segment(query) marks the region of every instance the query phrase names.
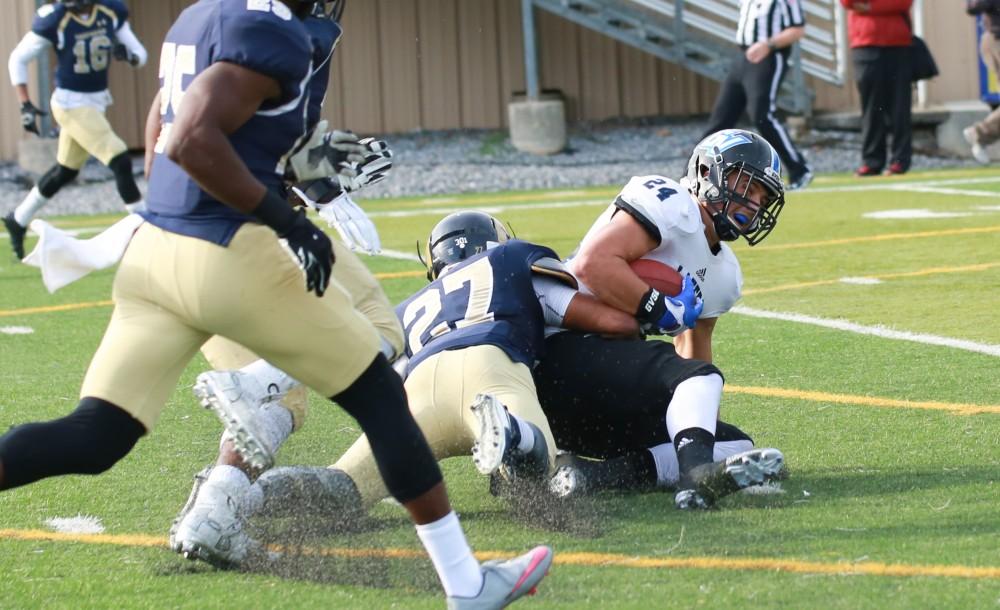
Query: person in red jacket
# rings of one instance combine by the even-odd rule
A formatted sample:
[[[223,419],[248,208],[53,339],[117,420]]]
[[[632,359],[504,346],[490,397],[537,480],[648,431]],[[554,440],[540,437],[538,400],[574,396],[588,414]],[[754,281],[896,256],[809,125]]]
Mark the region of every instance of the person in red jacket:
[[[888,158],[887,174],[902,174],[909,170],[912,153],[911,106],[912,101],[910,47],[913,35],[909,13],[913,0],[839,0],[848,12],[848,34],[855,77],[862,108],[862,163],[855,173],[859,176],[871,176],[881,174]],[[887,150],[887,140],[891,134],[891,150]]]

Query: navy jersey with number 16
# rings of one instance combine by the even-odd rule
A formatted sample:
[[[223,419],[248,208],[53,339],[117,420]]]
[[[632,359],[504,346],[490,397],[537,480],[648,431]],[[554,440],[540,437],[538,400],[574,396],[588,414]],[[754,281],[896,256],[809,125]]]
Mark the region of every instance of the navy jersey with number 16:
[[[450,268],[435,281],[397,306],[396,312],[402,324],[406,341],[406,354],[409,358],[406,374],[427,357],[439,352],[479,345],[493,345],[503,350],[512,360],[532,367],[541,356],[544,344],[544,315],[532,282],[532,263],[542,258],[559,258],[552,249],[518,240],[511,240],[468,259]]]
[[[128,8],[118,0],[98,0],[89,14],[77,15],[60,3],[43,5],[38,11],[32,26],[32,31],[52,43],[57,53],[56,85],[67,90],[86,93],[99,92],[108,89],[108,71],[115,34],[128,18]]]

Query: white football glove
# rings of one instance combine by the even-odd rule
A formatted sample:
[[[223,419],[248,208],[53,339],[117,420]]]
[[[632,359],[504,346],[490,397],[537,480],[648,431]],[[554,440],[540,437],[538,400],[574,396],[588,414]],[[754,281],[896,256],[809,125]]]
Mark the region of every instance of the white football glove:
[[[290,178],[294,181],[302,181],[333,176],[345,171],[349,175],[357,171],[350,165],[364,163],[370,152],[368,147],[360,142],[357,135],[349,131],[329,130],[328,122],[324,120],[317,124],[309,139],[296,150],[289,159]]]
[[[353,251],[362,251],[372,256],[381,252],[381,242],[375,225],[362,209],[345,192],[327,203],[320,203],[312,200],[299,188],[293,185],[292,190],[306,205],[318,211],[320,216],[332,227],[336,229],[345,245]]]
[[[367,150],[363,161],[359,163],[351,163],[343,167],[341,171],[337,174],[337,178],[344,192],[354,192],[366,186],[378,183],[384,179],[392,168],[392,151],[384,141],[369,137],[359,141]]]

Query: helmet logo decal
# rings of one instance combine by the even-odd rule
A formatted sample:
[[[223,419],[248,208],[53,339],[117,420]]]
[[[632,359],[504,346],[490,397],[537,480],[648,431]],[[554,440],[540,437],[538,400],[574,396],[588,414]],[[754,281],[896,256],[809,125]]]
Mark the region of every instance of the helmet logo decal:
[[[702,142],[702,146],[708,149],[717,148],[720,153],[739,145],[746,144],[752,144],[752,140],[745,135],[741,130],[722,130],[711,135]]]
[[[468,244],[468,240],[465,236],[460,236],[455,239],[455,245],[460,248],[464,249],[467,245]]]

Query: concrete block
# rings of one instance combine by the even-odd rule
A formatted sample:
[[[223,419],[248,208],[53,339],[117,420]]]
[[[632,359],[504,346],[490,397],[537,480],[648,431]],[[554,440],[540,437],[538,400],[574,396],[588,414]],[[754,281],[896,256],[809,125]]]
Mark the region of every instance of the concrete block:
[[[948,113],[946,120],[939,124],[936,131],[937,144],[940,149],[971,159],[971,148],[962,135],[962,130],[986,117],[990,111],[989,106],[978,100],[952,102],[945,105]],[[996,143],[987,147],[987,151],[992,159],[1000,160],[1000,143]]]
[[[18,141],[18,164],[24,170],[34,175],[36,179],[49,170],[56,162],[56,156],[58,145],[58,138],[42,138],[31,136]]]
[[[516,98],[508,106],[511,143],[517,150],[534,154],[547,155],[558,153],[566,147],[567,139],[564,101],[556,96],[542,96],[537,99]]]

